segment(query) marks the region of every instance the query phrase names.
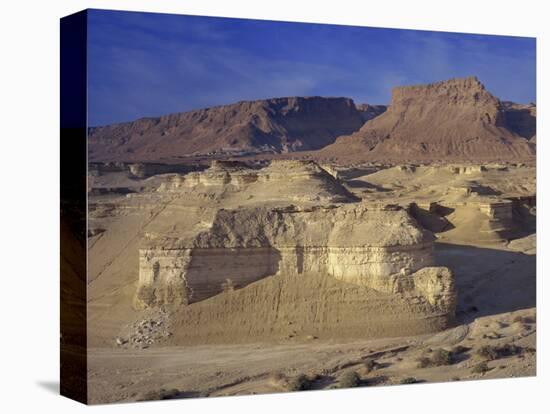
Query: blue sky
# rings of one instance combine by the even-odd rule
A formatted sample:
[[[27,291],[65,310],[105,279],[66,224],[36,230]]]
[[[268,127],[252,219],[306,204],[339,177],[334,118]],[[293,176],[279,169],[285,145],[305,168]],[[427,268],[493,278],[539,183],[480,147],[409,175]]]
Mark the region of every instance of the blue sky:
[[[390,101],[391,89],[396,86],[432,82],[454,77],[477,76],[493,94],[502,99],[523,103],[534,102],[536,98],[536,47],[534,38],[480,35],[313,24],[112,11],[90,10],[88,20],[88,116],[90,126],[102,125],[246,100],[283,96],[347,96],[359,103],[386,104]]]

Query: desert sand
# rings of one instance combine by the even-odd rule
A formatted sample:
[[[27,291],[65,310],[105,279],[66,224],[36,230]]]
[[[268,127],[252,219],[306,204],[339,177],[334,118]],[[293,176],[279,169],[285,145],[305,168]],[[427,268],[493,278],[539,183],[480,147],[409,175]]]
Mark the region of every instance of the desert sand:
[[[536,177],[533,120],[535,107],[498,101],[474,77],[421,86],[397,88],[390,107],[358,105],[347,99],[275,99],[106,127],[91,132],[92,161],[88,178],[88,351],[89,397],[91,403],[278,392],[296,390],[525,376],[536,374]],[[241,138],[238,155],[222,150],[235,132]],[[263,135],[242,133],[251,123],[265,125]],[[322,125],[311,121],[328,111]],[[196,135],[196,152],[187,134]],[[161,152],[151,152],[148,142]]]

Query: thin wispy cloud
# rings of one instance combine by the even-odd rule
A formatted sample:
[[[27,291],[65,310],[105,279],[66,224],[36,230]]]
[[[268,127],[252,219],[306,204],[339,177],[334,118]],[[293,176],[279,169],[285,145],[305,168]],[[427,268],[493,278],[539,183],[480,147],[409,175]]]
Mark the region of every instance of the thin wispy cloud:
[[[408,84],[430,82],[460,76],[477,75],[494,94],[503,99],[524,102],[535,101],[535,40],[526,38],[476,35],[277,22],[93,10],[89,14],[89,119],[91,125],[100,125],[252,99],[301,95],[348,96],[359,102],[389,103],[392,87]]]

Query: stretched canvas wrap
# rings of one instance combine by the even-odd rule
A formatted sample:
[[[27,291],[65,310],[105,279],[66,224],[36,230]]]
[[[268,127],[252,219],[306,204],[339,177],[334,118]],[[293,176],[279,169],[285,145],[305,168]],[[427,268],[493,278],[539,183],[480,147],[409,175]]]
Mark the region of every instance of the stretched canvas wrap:
[[[267,393],[529,376],[536,375],[536,54],[536,40],[532,38],[99,10],[86,10],[61,19],[61,394],[87,404]]]

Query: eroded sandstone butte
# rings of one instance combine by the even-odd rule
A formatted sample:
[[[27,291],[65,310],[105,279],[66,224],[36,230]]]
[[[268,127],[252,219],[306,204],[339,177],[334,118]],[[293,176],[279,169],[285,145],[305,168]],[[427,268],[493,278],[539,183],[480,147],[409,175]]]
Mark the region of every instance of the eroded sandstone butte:
[[[139,248],[139,280],[133,304],[138,309],[171,309],[182,327],[174,332],[174,340],[183,342],[229,340],[241,341],[265,336],[285,334],[288,320],[303,320],[304,328],[319,334],[329,332],[350,337],[360,335],[375,336],[430,332],[447,327],[453,319],[456,300],[453,275],[448,268],[434,266],[432,233],[422,228],[403,207],[359,202],[333,177],[313,162],[275,161],[263,169],[247,168],[239,163],[215,163],[206,171],[165,177],[155,196],[174,200],[158,217],[177,214],[176,200],[196,197],[206,205],[223,200],[226,208],[204,208],[201,222],[178,232],[176,222],[169,231],[151,224]],[[282,187],[286,190],[286,198],[276,196]],[[269,328],[259,318],[269,318]],[[187,209],[178,214],[197,214]],[[232,204],[234,198],[242,201]]]
[[[261,208],[218,211],[210,229],[199,233],[190,240],[163,238],[140,250],[140,282],[136,298],[138,306],[176,305],[197,302],[220,293],[227,287],[239,288],[266,277],[279,274],[300,275],[315,273],[329,275],[341,281],[371,288],[381,292],[399,294],[418,288],[414,273],[433,264],[433,235],[417,226],[405,210],[398,207],[378,207],[359,204],[332,208],[299,209],[294,208],[278,209]],[[419,290],[431,302],[436,302],[435,295],[451,298],[453,292],[432,290],[427,283]],[[437,269],[438,274],[449,278],[447,289],[453,280],[444,270]]]
[[[476,77],[449,80],[426,85],[398,87],[393,90],[391,103],[386,112],[368,122],[358,131],[348,136],[338,138],[336,142],[319,151],[316,156],[344,160],[392,160],[396,161],[411,160],[514,160],[532,160],[535,156],[534,145],[527,140],[534,134],[532,119],[533,113],[532,108],[522,108],[509,104],[503,104],[486,89]],[[524,137],[518,133],[529,135]]]
[[[91,128],[89,132],[89,160],[94,161],[150,161],[175,158],[191,154],[195,154],[259,152],[287,152],[318,149],[332,143],[338,136],[349,134],[359,129],[367,118],[371,118],[382,110],[377,107],[362,107],[359,111],[352,100],[347,98],[303,97],[290,97],[251,101],[245,101],[232,104],[167,115],[155,118],[145,118],[130,122],[101,127]]]

